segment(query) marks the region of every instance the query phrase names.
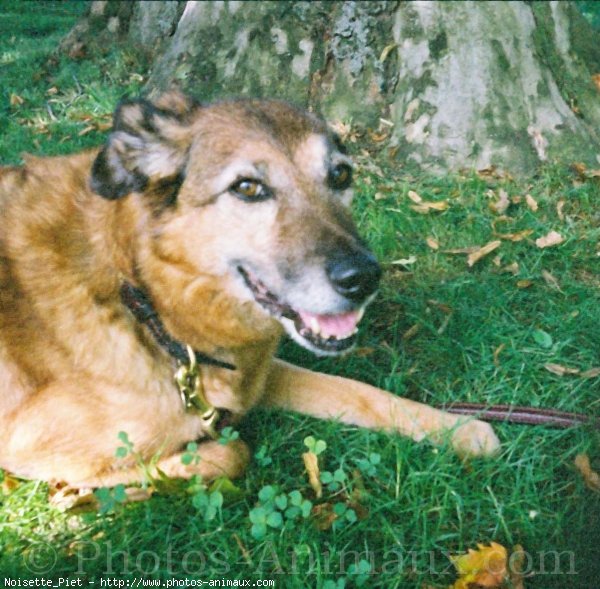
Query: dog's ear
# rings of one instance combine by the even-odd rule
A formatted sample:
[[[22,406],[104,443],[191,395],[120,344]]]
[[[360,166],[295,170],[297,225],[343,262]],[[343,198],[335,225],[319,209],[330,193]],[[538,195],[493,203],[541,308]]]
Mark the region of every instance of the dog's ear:
[[[151,182],[163,182],[170,178],[176,178],[180,182],[184,174],[188,150],[191,140],[189,121],[197,106],[195,102],[179,93],[171,92],[162,96],[153,103],[143,99],[125,100],[120,103],[115,112],[113,120],[113,128],[106,144],[99,153],[92,166],[90,185],[93,191],[107,199],[114,200],[121,198],[133,192],[143,191]]]

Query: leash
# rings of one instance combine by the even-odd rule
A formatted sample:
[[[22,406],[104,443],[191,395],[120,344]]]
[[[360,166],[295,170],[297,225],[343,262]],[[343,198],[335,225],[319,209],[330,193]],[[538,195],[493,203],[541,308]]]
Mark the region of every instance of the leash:
[[[134,286],[127,282],[123,282],[120,289],[120,296],[123,303],[133,315],[138,322],[147,327],[158,344],[172,357],[177,361],[178,368],[174,375],[174,379],[179,391],[185,411],[199,414],[203,424],[204,431],[213,439],[218,439],[217,427],[221,416],[218,410],[207,401],[201,379],[200,364],[210,365],[229,370],[236,370],[235,365],[217,359],[195,350],[190,346],[175,339],[168,334],[148,294],[143,290]]]

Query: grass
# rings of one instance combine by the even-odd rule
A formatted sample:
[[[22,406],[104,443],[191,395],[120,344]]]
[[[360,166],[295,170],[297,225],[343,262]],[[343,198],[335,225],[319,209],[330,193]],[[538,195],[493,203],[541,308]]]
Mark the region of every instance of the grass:
[[[597,470],[600,465],[600,435],[587,427],[564,430],[505,424],[496,426],[503,448],[497,459],[461,462],[449,449],[299,416],[260,410],[251,414],[239,432],[256,450],[248,475],[237,483],[243,496],[227,501],[206,522],[205,509],[183,488],[153,495],[150,501],[116,506],[106,514],[62,512],[48,502],[47,484],[24,480],[14,488],[6,483],[0,495],[0,571],[4,577],[98,580],[102,578],[205,579],[274,579],[278,587],[447,587],[455,578],[447,556],[493,540],[510,547],[521,543],[531,558],[527,588],[594,588],[600,575],[597,551],[600,541],[600,496],[587,488],[573,464],[576,453],[587,452]],[[437,405],[451,400],[528,405],[599,415],[600,378],[550,374],[543,366],[551,362],[584,371],[600,364],[599,183],[580,179],[564,167],[548,167],[533,178],[516,180],[481,177],[473,173],[434,178],[403,169],[380,154],[375,160],[383,174],[359,158],[355,212],[362,231],[387,269],[382,291],[365,320],[360,353],[336,360],[319,360],[286,341],[280,354],[310,367],[367,381],[408,397]],[[103,142],[106,118],[121,94],[138,92],[144,71],[134,54],[114,51],[90,60],[62,61],[48,69],[43,64],[82,6],[50,3],[0,4],[0,9],[1,44],[0,163],[17,163],[23,151],[39,154],[66,153]],[[264,487],[274,485],[285,494],[297,490],[315,503],[338,504],[361,489],[356,521],[351,517],[326,530],[317,529],[314,517],[290,519],[256,540],[249,517]],[[339,491],[326,491],[323,501],[315,501],[307,482],[301,457],[307,435],[328,442],[320,458],[323,470],[342,469],[346,476]],[[446,250],[484,244],[495,238],[493,222],[500,233],[534,232],[520,243],[503,240],[500,248],[469,269],[465,255],[442,253]],[[535,213],[522,202],[510,205],[505,222],[490,210],[486,191],[504,189],[511,198],[531,194],[540,206]],[[409,189],[427,200],[448,200],[449,209],[424,215],[410,209]],[[567,239],[559,246],[540,250],[533,239],[556,229]],[[377,453],[381,461],[367,470],[364,460]],[[543,278],[543,270],[555,277],[560,290]],[[427,236],[440,243],[437,251],[426,245]],[[557,212],[557,202],[565,201],[562,221]],[[502,271],[516,261],[518,273]]]

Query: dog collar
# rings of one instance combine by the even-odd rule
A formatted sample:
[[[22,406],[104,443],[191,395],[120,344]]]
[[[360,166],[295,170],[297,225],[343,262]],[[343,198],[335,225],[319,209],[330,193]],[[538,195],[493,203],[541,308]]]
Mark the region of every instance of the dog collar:
[[[123,303],[140,323],[147,326],[157,342],[164,349],[177,361],[178,368],[174,375],[174,379],[179,391],[185,410],[199,414],[203,424],[204,432],[214,439],[218,438],[217,429],[221,416],[218,410],[207,401],[203,388],[199,364],[206,364],[235,371],[235,365],[215,359],[201,352],[196,351],[191,347],[171,337],[167,332],[147,293],[125,281],[120,288],[120,295]]]
[[[140,323],[148,327],[158,344],[164,349],[176,360],[181,364],[186,364],[190,362],[189,346],[171,337],[167,332],[148,294],[143,290],[134,286],[127,282],[123,282],[120,289],[120,295],[123,303]],[[230,370],[236,370],[235,365],[211,357],[201,352],[193,350],[195,363],[215,366]]]

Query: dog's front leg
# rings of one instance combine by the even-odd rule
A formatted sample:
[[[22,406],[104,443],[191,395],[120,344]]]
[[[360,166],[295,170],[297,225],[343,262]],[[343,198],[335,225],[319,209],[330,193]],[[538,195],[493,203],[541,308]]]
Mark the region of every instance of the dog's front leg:
[[[400,433],[418,441],[427,438],[439,443],[448,434],[456,451],[462,455],[485,455],[494,453],[499,447],[499,441],[490,424],[449,414],[420,403],[399,397],[377,388],[357,381],[310,371],[279,360],[274,360],[268,377],[263,405],[275,406],[322,418],[337,419],[343,422],[368,428]]]

